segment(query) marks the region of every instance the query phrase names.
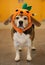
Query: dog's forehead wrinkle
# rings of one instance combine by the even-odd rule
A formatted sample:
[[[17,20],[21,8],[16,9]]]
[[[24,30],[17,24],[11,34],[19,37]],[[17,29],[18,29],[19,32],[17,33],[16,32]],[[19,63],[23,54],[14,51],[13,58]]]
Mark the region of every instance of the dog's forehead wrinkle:
[[[20,17],[23,17],[22,13],[21,15],[20,13]]]
[[[25,15],[18,15],[15,17],[28,17]]]
[[[16,17],[20,17],[18,14]]]

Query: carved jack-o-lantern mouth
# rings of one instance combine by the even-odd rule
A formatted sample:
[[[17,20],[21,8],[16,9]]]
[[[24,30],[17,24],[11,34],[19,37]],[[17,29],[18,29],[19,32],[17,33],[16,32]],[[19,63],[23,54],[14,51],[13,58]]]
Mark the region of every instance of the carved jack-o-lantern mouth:
[[[12,23],[13,27],[17,32],[22,33],[22,32],[27,30],[28,29],[32,26],[31,17],[30,19],[31,13],[28,11],[22,10],[18,9],[20,10],[17,9],[14,13],[12,19]],[[28,21],[29,25],[28,23],[28,26],[24,29],[23,30],[19,28],[14,24],[14,20],[17,15],[20,15],[27,16],[29,20]]]

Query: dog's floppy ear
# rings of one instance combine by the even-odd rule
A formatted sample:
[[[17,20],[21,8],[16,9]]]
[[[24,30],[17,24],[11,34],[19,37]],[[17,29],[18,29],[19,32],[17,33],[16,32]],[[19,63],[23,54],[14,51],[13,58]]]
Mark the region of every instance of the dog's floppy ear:
[[[41,24],[41,23],[31,16],[31,20],[33,23],[34,24],[39,27]]]
[[[4,20],[4,24],[7,25],[11,22],[12,18],[13,15],[11,15],[5,22]]]

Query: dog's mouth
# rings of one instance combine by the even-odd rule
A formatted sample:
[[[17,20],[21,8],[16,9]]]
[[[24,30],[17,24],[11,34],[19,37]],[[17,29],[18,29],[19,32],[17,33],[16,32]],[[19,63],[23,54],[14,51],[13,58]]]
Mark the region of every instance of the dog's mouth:
[[[19,25],[18,28],[23,29],[24,29],[24,27]]]

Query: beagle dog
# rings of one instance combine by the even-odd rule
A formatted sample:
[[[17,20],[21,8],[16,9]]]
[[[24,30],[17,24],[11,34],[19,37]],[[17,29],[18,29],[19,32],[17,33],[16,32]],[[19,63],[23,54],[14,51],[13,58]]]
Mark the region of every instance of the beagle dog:
[[[36,48],[34,47],[32,42],[33,42],[35,34],[35,29],[34,31],[35,25],[38,27],[41,25],[39,21],[38,21],[34,18],[33,17],[29,11],[25,10],[23,10],[17,9],[14,13],[14,14],[9,17],[4,23],[6,25],[8,25],[9,22],[13,23],[12,24],[11,34],[13,39],[14,45],[16,52],[15,61],[19,61],[20,59],[19,47],[20,48],[25,47],[26,45],[27,49],[27,60],[30,61],[32,60],[31,53],[31,48],[34,49]]]

